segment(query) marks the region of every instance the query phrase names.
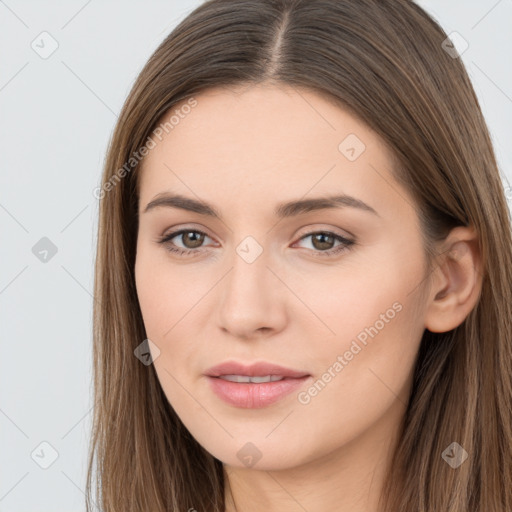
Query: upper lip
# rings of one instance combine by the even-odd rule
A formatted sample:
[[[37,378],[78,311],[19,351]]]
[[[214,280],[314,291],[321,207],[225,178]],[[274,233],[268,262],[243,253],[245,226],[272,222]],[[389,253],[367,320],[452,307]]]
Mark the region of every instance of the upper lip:
[[[278,365],[267,362],[260,362],[249,364],[245,364],[233,361],[227,361],[210,368],[205,372],[205,375],[213,377],[218,377],[224,375],[262,376],[275,375],[292,378],[299,378],[310,375],[306,372],[291,369]]]

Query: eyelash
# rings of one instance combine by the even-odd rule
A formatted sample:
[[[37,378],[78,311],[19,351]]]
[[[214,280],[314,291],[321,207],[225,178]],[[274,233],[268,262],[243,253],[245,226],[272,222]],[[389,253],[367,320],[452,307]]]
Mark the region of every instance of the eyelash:
[[[315,256],[326,257],[333,257],[347,250],[357,242],[351,240],[330,231],[313,231],[302,236],[299,240],[302,240],[313,235],[321,234],[333,236],[335,240],[342,242],[339,246],[325,251],[313,250]],[[201,248],[197,249],[183,249],[174,247],[169,244],[170,240],[181,234],[188,233],[196,233],[211,238],[203,231],[195,229],[183,229],[171,233],[159,239],[158,243],[165,245],[167,244],[166,249],[170,252],[176,253],[180,256],[188,256],[202,252]]]

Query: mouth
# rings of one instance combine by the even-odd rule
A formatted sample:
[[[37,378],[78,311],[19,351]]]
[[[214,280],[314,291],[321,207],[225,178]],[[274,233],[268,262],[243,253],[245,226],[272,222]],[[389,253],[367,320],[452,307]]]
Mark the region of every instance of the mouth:
[[[310,374],[307,372],[293,369],[267,362],[260,362],[248,364],[241,363],[234,361],[227,361],[210,368],[204,374],[212,377],[240,376],[241,377],[267,377],[300,378]]]
[[[226,362],[211,368],[205,374],[212,390],[221,400],[235,407],[256,409],[266,407],[281,400],[304,385],[311,377],[310,373],[291,369],[269,363],[262,362],[250,365],[246,365],[235,362]]]
[[[256,384],[267,382],[277,382],[289,377],[277,375],[258,376],[236,375],[222,375],[213,378],[219,378],[227,381],[239,383],[258,383]]]

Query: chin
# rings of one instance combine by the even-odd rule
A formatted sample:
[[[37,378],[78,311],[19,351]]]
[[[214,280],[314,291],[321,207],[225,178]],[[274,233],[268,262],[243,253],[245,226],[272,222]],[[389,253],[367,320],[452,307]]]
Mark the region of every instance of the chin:
[[[286,440],[281,437],[276,436],[273,440],[265,439],[266,433],[256,436],[245,435],[240,437],[228,438],[228,434],[224,440],[208,438],[207,442],[203,443],[198,439],[203,448],[224,464],[231,467],[252,469],[264,471],[276,471],[291,468],[307,462],[308,457],[303,443],[293,444],[286,444]]]

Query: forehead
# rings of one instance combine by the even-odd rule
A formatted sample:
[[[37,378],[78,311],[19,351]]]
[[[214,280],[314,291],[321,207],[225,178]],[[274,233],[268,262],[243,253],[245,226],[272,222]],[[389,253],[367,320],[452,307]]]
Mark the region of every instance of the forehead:
[[[153,136],[156,145],[144,159],[140,184],[141,203],[149,201],[155,194],[170,191],[207,197],[220,206],[227,198],[258,206],[264,200],[304,197],[308,194],[344,193],[360,197],[362,201],[372,202],[376,209],[394,200],[406,194],[394,180],[391,172],[393,161],[386,145],[370,128],[330,99],[312,91],[281,85],[257,85],[210,89],[194,97],[195,102],[183,101],[172,108],[161,121],[158,137]]]

